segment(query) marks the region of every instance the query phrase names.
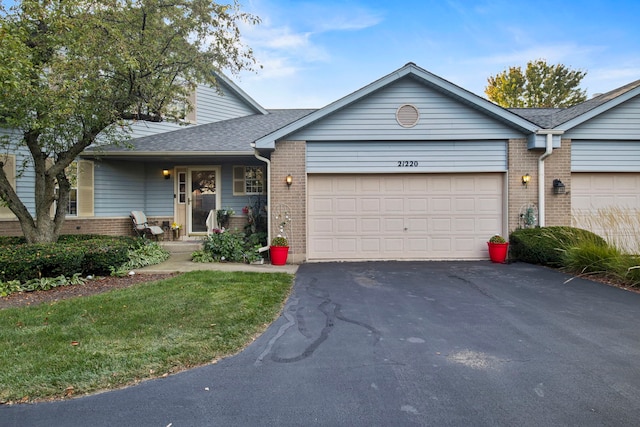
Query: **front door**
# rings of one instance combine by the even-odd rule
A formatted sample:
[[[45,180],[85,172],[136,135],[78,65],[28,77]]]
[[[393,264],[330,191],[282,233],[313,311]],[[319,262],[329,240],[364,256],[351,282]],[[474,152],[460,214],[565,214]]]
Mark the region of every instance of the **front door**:
[[[207,228],[206,221],[210,211],[218,209],[220,202],[220,187],[219,183],[220,175],[220,167],[196,167],[189,168],[187,173],[188,181],[187,185],[190,190],[188,197],[187,210],[188,233],[207,233]]]

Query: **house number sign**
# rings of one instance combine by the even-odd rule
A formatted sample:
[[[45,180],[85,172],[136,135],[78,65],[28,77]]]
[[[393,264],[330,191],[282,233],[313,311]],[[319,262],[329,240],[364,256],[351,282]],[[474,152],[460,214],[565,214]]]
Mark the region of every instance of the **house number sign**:
[[[404,167],[402,168],[411,167],[417,167],[419,166],[419,162],[418,161],[414,161],[400,160],[402,161],[397,161],[397,167]]]

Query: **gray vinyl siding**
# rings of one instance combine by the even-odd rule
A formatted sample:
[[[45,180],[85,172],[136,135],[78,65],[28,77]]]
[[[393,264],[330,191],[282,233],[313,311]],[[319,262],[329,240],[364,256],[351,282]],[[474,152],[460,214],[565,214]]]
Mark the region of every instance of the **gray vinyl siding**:
[[[222,86],[222,95],[213,88],[203,86],[199,86],[196,91],[196,124],[205,124],[255,114],[255,112],[250,105],[226,88]],[[184,129],[186,125],[181,125],[177,123],[167,122],[153,123],[155,122],[137,122],[132,125],[132,133],[129,138],[137,138],[175,130]]]
[[[600,140],[636,140],[640,139],[640,95],[575,127],[564,134],[562,138],[569,138],[577,140],[583,139]]]
[[[223,96],[217,93],[215,89],[208,87],[200,86],[196,93],[196,98],[198,106],[196,112],[197,124],[201,124],[242,117],[257,113],[254,109],[243,100],[227,89],[223,87]]]
[[[96,161],[94,165],[94,216],[99,217],[117,217],[128,216],[131,210],[143,210],[148,215],[155,215],[146,211],[144,198],[145,190],[145,168],[144,163],[124,161]]]
[[[415,173],[470,172],[501,172],[507,170],[507,141],[383,141],[363,142],[346,141],[342,142],[307,142],[307,173]]]
[[[404,78],[341,110],[286,137],[287,140],[323,141],[334,140],[342,141],[351,140],[442,140],[499,139],[522,138],[523,134],[501,122],[493,119],[473,108],[424,85],[410,78]],[[401,127],[396,120],[396,112],[399,107],[406,104],[414,105],[420,112],[419,124],[411,128]]]
[[[571,167],[571,172],[640,172],[640,140],[632,141],[596,141],[572,140]]]

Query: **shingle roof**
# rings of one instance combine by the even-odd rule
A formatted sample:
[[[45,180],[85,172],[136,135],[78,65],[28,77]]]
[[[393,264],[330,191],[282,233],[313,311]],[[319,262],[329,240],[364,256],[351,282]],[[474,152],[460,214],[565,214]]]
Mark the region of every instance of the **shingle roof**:
[[[85,150],[94,152],[99,151],[105,155],[117,153],[162,153],[173,152],[183,154],[194,154],[200,152],[208,152],[253,153],[252,142],[293,122],[315,111],[314,109],[278,109],[276,110],[267,110],[269,114],[257,114],[213,123],[187,127],[183,129],[138,138],[128,141],[132,148],[117,146],[103,146],[99,148]]]
[[[511,108],[509,111],[546,129],[552,129],[563,123],[565,123],[602,105],[640,86],[640,80],[638,80],[603,94],[594,97],[584,102],[568,108],[563,109],[551,108]]]

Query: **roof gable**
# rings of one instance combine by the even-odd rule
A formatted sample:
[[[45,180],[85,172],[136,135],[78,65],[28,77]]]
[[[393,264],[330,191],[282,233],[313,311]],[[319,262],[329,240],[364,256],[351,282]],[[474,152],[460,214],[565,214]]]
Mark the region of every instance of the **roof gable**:
[[[350,141],[430,140],[434,141],[449,140],[475,140],[524,138],[523,132],[504,122],[427,84],[407,75],[366,96],[359,99],[347,107],[334,112],[311,124],[288,135],[286,139],[312,141],[327,141],[331,140]],[[401,123],[398,116],[400,110],[409,111],[411,121],[415,120],[415,124]]]
[[[256,148],[273,149],[276,141],[351,105],[392,84],[406,77],[410,77],[439,92],[510,126],[522,132],[529,133],[535,132],[538,127],[527,120],[489,101],[459,87],[411,63],[408,64],[396,71],[325,107],[283,128],[256,141]]]

